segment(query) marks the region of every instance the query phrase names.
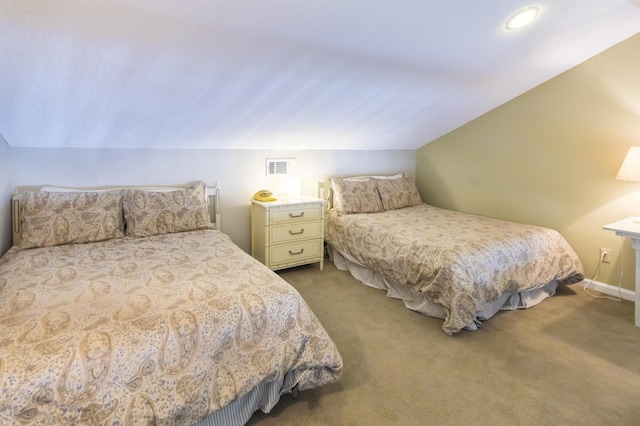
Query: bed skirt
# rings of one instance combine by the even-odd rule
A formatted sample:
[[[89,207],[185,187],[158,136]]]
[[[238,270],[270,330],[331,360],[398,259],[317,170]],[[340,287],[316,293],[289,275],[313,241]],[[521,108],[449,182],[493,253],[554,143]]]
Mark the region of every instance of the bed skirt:
[[[269,413],[274,406],[278,403],[281,395],[291,392],[295,389],[296,379],[294,372],[289,371],[285,376],[283,380],[278,380],[270,382],[263,382],[253,388],[250,392],[230,403],[220,410],[212,412],[208,417],[197,423],[197,426],[215,426],[219,425],[232,426],[241,426],[246,424],[255,412],[259,409],[265,413]]]
[[[329,258],[339,270],[348,271],[355,279],[368,286],[386,291],[388,297],[402,300],[407,308],[425,315],[442,319],[446,318],[446,311],[445,307],[437,303],[430,301],[392,280],[387,279],[373,270],[356,262],[347,255],[340,252],[328,244],[327,246]],[[541,302],[546,298],[554,295],[558,286],[558,281],[554,280],[541,287],[518,293],[505,293],[476,313],[475,321],[465,326],[466,330],[476,330],[479,324],[495,315],[499,310],[513,310],[530,308]]]

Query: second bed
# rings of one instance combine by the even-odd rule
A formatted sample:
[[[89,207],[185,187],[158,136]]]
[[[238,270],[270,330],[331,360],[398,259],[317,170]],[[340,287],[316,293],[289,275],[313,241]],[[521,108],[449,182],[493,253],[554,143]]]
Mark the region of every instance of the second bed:
[[[568,242],[554,229],[491,218],[438,208],[423,203],[411,178],[400,175],[393,178],[362,177],[347,179],[331,179],[330,183],[319,184],[319,191],[332,205],[326,217],[325,234],[331,260],[340,269],[350,271],[355,278],[368,285],[386,290],[390,297],[402,299],[407,307],[427,315],[444,319],[443,330],[448,336],[465,328],[475,330],[480,322],[489,318],[500,310],[511,310],[530,307],[554,294],[558,285],[577,282],[583,279],[581,262]]]

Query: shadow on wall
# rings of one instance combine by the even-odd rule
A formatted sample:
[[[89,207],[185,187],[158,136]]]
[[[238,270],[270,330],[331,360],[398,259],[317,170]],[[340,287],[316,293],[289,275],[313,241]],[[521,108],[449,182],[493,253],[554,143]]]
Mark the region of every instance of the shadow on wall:
[[[435,166],[427,157],[421,160],[421,166],[416,169],[416,177],[415,179],[417,187],[423,202],[438,207],[455,209],[455,205],[453,197],[447,187],[446,183],[438,173],[433,173]],[[437,188],[437,191],[432,190],[432,188]],[[428,185],[423,183],[428,181]]]
[[[541,138],[512,144],[508,147],[475,143],[471,135],[464,134],[460,137],[444,139],[432,142],[417,151],[416,181],[424,201],[439,207],[510,220],[525,222],[561,230],[591,218],[593,223],[605,224],[628,216],[636,209],[640,212],[640,197],[627,197],[640,191],[640,183],[619,181],[615,177],[629,146],[608,144],[599,140],[591,141],[578,137],[559,145]],[[478,130],[468,126],[458,131],[468,133]],[[482,135],[480,128],[477,134]]]

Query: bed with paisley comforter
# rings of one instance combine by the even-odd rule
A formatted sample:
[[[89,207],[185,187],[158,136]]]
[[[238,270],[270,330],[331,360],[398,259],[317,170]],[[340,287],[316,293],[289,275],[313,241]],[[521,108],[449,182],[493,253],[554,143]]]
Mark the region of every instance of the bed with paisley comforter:
[[[190,187],[166,192],[139,190],[115,190],[75,193],[27,191],[14,194],[14,206],[20,219],[13,224],[19,229],[18,241],[0,260],[0,424],[29,424],[244,424],[256,409],[268,412],[284,393],[316,387],[339,379],[342,367],[341,357],[329,335],[296,290],[265,266],[254,260],[209,223],[204,184],[198,183]]]
[[[443,329],[448,336],[463,329],[476,330],[477,326],[500,310],[511,310],[530,307],[554,294],[558,285],[578,282],[583,279],[581,262],[567,241],[555,229],[501,220],[438,208],[423,203],[412,179],[406,176],[397,175],[392,177],[361,177],[349,179],[331,179],[330,184],[319,184],[319,195],[326,197],[332,207],[326,216],[325,237],[333,263],[340,269],[349,271],[361,282],[387,291],[390,297],[402,299],[408,308],[432,316],[444,319]]]

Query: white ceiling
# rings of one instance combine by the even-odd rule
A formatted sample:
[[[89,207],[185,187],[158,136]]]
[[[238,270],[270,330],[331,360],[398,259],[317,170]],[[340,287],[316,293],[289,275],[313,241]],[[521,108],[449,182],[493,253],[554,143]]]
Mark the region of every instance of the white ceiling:
[[[164,148],[206,149],[416,149],[640,31],[640,0],[186,0],[14,0],[0,2],[0,132],[11,147]],[[504,30],[504,21],[517,9],[534,4],[542,10],[532,26],[516,31]]]

